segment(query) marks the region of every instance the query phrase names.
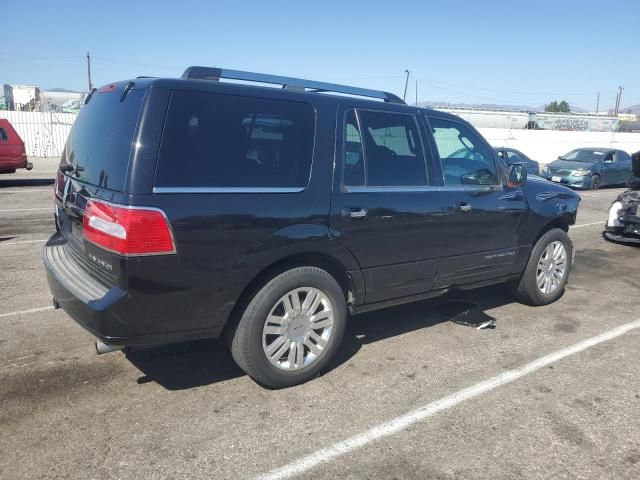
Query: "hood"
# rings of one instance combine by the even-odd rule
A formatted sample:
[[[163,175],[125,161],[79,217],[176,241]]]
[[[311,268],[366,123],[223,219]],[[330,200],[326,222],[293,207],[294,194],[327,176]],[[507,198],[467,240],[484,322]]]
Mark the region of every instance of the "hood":
[[[572,170],[580,170],[578,169],[587,170],[592,169],[598,162],[594,162],[590,163],[575,161],[566,160],[562,160],[558,159],[548,164],[548,167],[557,170],[561,169]]]

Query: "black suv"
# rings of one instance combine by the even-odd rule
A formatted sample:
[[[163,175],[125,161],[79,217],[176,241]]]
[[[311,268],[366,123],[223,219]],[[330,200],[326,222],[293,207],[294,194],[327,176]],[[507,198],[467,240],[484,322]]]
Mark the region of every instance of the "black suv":
[[[347,315],[431,297],[450,291],[510,281],[519,299],[536,306],[554,302],[562,293],[571,268],[574,249],[566,231],[576,218],[579,196],[567,188],[526,176],[526,164],[505,165],[471,124],[450,114],[409,106],[390,93],[283,77],[191,66],[180,79],[143,78],[110,84],[91,92],[70,133],[56,178],[55,233],[46,244],[43,255],[55,304],[96,336],[98,351],[226,335],[237,364],[264,386],[281,387],[303,382],[319,374],[340,347]],[[257,86],[256,82],[279,85],[284,88]]]

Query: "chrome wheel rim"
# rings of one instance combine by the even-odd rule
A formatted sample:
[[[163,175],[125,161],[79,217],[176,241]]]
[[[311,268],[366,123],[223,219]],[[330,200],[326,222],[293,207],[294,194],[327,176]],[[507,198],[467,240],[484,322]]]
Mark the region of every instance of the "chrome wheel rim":
[[[308,366],[318,360],[324,352],[333,333],[334,319],[334,311],[328,297],[321,291],[312,287],[302,287],[290,291],[281,297],[271,309],[263,327],[262,340],[263,351],[270,363],[278,369],[290,371],[298,370]]]
[[[543,294],[552,294],[559,288],[565,275],[567,268],[567,254],[566,249],[563,243],[559,241],[553,241],[544,250],[538,262],[536,274],[536,282],[539,289]]]

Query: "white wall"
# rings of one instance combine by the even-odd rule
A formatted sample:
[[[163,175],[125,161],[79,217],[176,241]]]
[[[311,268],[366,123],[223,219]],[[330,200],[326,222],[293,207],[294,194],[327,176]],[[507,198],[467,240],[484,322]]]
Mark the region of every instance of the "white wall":
[[[559,156],[575,148],[584,147],[600,147],[617,148],[632,153],[640,150],[640,133],[582,132],[570,131],[478,128],[493,147],[505,146],[515,148],[543,164],[551,162]],[[24,112],[0,111],[0,118],[8,118],[25,143],[27,155],[60,157],[70,129],[77,115],[61,113]]]
[[[34,112],[4,111],[0,110],[0,118],[8,119],[25,143],[26,152],[28,156],[51,157],[59,157],[61,154],[71,127],[77,114]]]
[[[521,151],[531,158],[543,164],[553,161],[560,155],[564,154],[575,148],[586,147],[596,147],[615,148],[631,153],[640,151],[640,133],[585,132],[545,130],[531,130],[487,128],[478,129],[493,147],[511,147]]]

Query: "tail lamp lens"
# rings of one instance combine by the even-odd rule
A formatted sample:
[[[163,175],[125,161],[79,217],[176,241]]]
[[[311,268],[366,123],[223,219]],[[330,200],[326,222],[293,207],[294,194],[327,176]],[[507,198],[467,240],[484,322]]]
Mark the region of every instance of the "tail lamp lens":
[[[86,206],[83,219],[83,233],[87,240],[101,247],[122,255],[147,255],[175,253],[175,246],[169,223],[164,213],[156,209],[120,206],[94,200],[89,200]]]

